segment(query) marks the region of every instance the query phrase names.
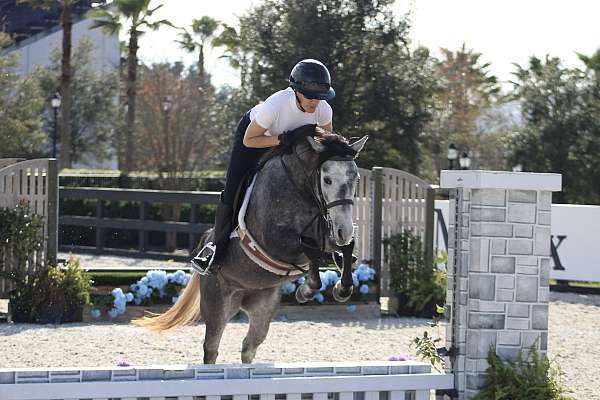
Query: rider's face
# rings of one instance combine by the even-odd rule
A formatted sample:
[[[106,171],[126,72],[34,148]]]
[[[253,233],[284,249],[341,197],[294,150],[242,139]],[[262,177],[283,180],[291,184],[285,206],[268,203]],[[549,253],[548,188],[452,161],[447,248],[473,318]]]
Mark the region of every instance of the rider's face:
[[[319,99],[309,99],[305,97],[302,93],[298,92],[297,93],[300,104],[305,111],[305,112],[310,113],[314,113],[320,101]]]

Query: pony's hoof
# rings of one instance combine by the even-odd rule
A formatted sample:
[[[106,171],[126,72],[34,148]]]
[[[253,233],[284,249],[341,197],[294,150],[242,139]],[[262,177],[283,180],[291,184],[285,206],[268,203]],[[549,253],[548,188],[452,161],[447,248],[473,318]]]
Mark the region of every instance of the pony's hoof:
[[[333,288],[332,292],[334,299],[338,302],[345,302],[349,300],[353,292],[353,285],[348,288],[343,288],[342,284],[340,279],[339,281],[337,281]]]
[[[301,284],[297,289],[295,293],[296,300],[300,303],[305,303],[312,299],[312,291],[308,285],[304,284]]]

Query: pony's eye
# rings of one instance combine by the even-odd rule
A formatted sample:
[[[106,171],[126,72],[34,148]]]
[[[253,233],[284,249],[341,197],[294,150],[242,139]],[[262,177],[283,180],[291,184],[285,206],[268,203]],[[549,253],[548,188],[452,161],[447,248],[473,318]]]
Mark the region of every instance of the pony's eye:
[[[324,180],[325,184],[330,185],[332,184],[332,180],[328,177],[325,177]]]

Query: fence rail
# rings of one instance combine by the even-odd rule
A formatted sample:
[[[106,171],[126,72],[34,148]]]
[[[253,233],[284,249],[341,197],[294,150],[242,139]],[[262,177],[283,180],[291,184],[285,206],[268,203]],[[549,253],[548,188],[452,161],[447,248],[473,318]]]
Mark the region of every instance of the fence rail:
[[[290,400],[312,399],[323,400],[330,398],[345,400],[361,399],[368,400],[403,400],[408,399],[429,400],[433,389],[453,389],[453,377],[449,374],[431,373],[431,365],[419,362],[408,361],[402,362],[271,364],[233,365],[162,366],[106,369],[101,368],[47,369],[0,369],[0,392],[3,400],[98,399],[138,399],[142,398],[191,400],[201,398],[208,400],[232,399],[241,400],[256,396],[263,400],[285,399]]]
[[[57,240],[58,212],[58,173],[55,159],[39,159],[24,161],[20,159],[0,159],[0,208],[14,208],[20,201],[25,201],[29,204],[31,211],[43,218],[43,250],[31,254],[28,268],[33,269],[38,265],[55,264],[58,244]],[[15,267],[10,257],[0,246],[0,256],[2,260],[0,267],[6,272]],[[9,291],[12,287],[9,281],[0,278],[0,297],[7,297]]]
[[[187,261],[190,256],[166,253],[148,252],[148,245],[147,232],[154,231],[188,233],[190,237],[188,250],[192,250],[197,243],[201,233],[210,228],[212,224],[198,222],[198,206],[204,204],[217,204],[219,200],[219,192],[211,192],[163,191],[153,190],[125,189],[91,188],[70,188],[60,187],[60,193],[61,199],[89,199],[96,200],[95,216],[77,216],[60,214],[59,222],[61,226],[76,226],[93,228],[96,230],[95,247],[69,245],[62,243],[60,247],[60,251],[77,251],[126,256],[132,256],[163,259],[173,259],[179,261]],[[191,204],[190,220],[185,222],[175,221],[156,221],[147,219],[147,211],[151,203],[186,204]],[[105,247],[105,234],[107,229],[115,229],[134,230],[139,232],[138,250],[126,250],[109,248]],[[119,201],[136,202],[140,204],[138,219],[114,218],[105,217],[105,201]]]
[[[73,173],[61,173],[59,176],[59,185],[66,187],[98,187],[130,189],[163,190],[167,181],[172,186],[174,182],[180,190],[210,191],[215,190],[220,190],[224,187],[225,176],[210,176],[210,175],[194,177],[189,176],[172,178],[162,178],[158,176],[130,176],[119,173],[89,174]]]

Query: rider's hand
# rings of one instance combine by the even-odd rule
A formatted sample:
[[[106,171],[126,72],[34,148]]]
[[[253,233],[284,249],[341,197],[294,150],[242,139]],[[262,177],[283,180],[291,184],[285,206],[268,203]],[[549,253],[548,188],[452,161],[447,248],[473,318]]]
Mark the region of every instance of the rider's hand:
[[[307,124],[290,131],[286,131],[278,136],[280,145],[290,146],[294,144],[298,140],[302,138],[315,135],[316,124]]]

